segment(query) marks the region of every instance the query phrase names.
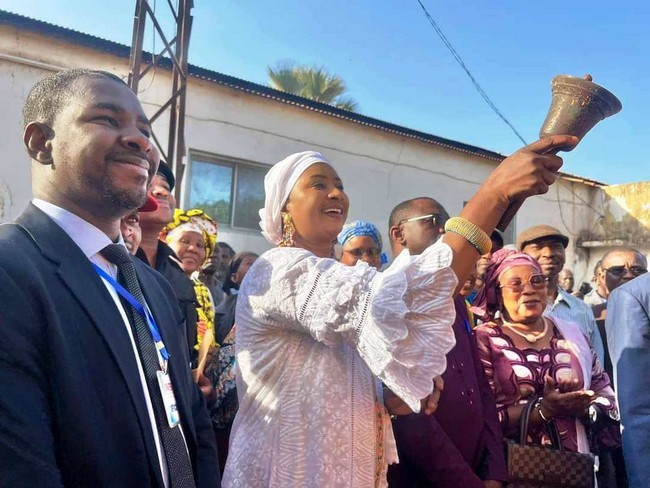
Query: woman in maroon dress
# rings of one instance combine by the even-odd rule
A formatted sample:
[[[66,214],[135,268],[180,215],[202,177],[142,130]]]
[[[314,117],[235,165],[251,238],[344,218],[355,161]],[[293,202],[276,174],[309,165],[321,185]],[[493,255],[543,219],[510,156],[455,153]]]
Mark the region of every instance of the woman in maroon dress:
[[[621,443],[618,425],[618,411],[609,378],[600,365],[586,338],[575,324],[543,316],[547,303],[547,283],[536,260],[525,254],[503,248],[493,255],[487,268],[484,286],[475,300],[473,310],[485,322],[476,329],[482,363],[496,399],[499,417],[506,437],[517,439],[521,413],[528,402],[536,403],[529,421],[528,441],[535,444],[550,444],[548,424],[554,422],[560,435],[562,445],[566,450],[588,452],[598,445],[614,447]],[[591,436],[587,435],[587,427],[592,427]]]

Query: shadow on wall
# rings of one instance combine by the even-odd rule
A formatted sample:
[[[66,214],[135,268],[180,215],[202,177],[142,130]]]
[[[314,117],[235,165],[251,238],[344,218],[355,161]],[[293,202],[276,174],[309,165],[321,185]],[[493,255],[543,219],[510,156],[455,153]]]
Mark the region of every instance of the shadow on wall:
[[[580,239],[584,247],[619,246],[630,246],[641,250],[650,248],[650,181],[603,187],[603,216],[595,226],[581,233]]]

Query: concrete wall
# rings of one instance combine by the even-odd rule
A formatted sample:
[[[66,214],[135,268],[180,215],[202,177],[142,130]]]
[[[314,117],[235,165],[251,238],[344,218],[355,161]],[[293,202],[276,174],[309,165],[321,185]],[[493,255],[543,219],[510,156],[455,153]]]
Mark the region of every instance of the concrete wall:
[[[457,214],[496,164],[494,161],[386,132],[193,78],[189,84],[187,101],[186,144],[189,151],[197,151],[262,164],[270,165],[293,152],[311,149],[323,152],[339,171],[351,200],[350,219],[362,218],[377,223],[386,239],[387,221],[390,210],[400,201],[417,196],[432,196],[442,203],[451,215]],[[89,67],[108,70],[125,76],[128,71],[128,60],[5,26],[0,26],[0,96],[3,103],[2,132],[0,139],[4,160],[0,167],[0,195],[3,181],[12,196],[4,202],[4,221],[16,216],[30,199],[29,162],[22,147],[20,113],[25,96],[32,85],[48,72],[48,67],[34,67],[34,62],[63,67]],[[548,194],[530,199],[522,208],[516,220],[516,229],[521,230],[539,223],[554,225],[572,237],[566,264],[574,269],[577,281],[586,273],[589,254],[576,246],[580,233],[592,227],[599,217],[591,207],[600,194],[600,189],[564,178]],[[140,97],[147,113],[153,114],[170,93],[169,74],[159,70],[154,77],[142,80]],[[257,231],[233,230],[221,225],[219,239],[230,243],[237,250],[263,251],[269,246]],[[154,126],[154,130],[166,146],[167,118],[163,116]],[[23,59],[9,59],[12,55]]]
[[[614,185],[603,188],[601,199],[598,209],[601,216],[594,226],[589,227],[582,232],[581,238],[584,246],[589,246],[590,252],[589,265],[592,269],[607,251],[619,246],[627,246],[639,249],[650,261],[650,181],[620,185]]]

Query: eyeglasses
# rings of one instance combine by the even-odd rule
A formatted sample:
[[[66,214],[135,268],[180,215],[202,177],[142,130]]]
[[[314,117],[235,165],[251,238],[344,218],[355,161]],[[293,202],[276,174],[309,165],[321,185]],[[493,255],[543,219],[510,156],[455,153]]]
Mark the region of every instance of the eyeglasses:
[[[380,256],[381,252],[378,248],[374,247],[370,248],[357,248],[349,250],[342,251],[352,255],[359,259],[366,255],[372,258],[376,258]]]
[[[435,226],[438,225],[442,226],[446,222],[446,218],[442,215],[438,214],[429,214],[425,215],[402,220],[398,222],[398,226],[406,222],[410,222],[422,220],[429,221]]]
[[[544,289],[547,285],[547,278],[543,275],[537,274],[531,276],[526,282],[518,278],[513,278],[504,284],[499,284],[499,287],[504,288],[509,288],[515,293],[523,291],[525,285],[530,284],[534,290],[539,290]]]
[[[648,271],[645,267],[639,266],[627,266],[622,265],[618,266],[613,266],[609,268],[603,268],[602,271],[607,272],[614,276],[618,277],[622,277],[626,272],[626,268],[635,276],[639,276],[646,273]]]

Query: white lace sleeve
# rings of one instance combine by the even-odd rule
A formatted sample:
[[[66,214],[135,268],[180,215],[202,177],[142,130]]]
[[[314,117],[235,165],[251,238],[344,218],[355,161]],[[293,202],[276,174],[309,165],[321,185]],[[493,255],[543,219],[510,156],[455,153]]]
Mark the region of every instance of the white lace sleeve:
[[[403,251],[388,269],[381,273],[361,262],[352,268],[330,259],[319,258],[307,251],[293,248],[280,248],[269,251],[259,258],[249,271],[240,290],[237,313],[250,314],[255,322],[309,333],[316,340],[327,345],[346,343],[353,345],[374,374],[409,405],[413,411],[420,411],[420,400],[432,392],[432,378],[443,373],[446,366],[445,354],[455,345],[452,327],[455,316],[452,294],[457,284],[456,276],[449,267],[453,253],[445,243],[438,242],[419,256],[412,256]]]

